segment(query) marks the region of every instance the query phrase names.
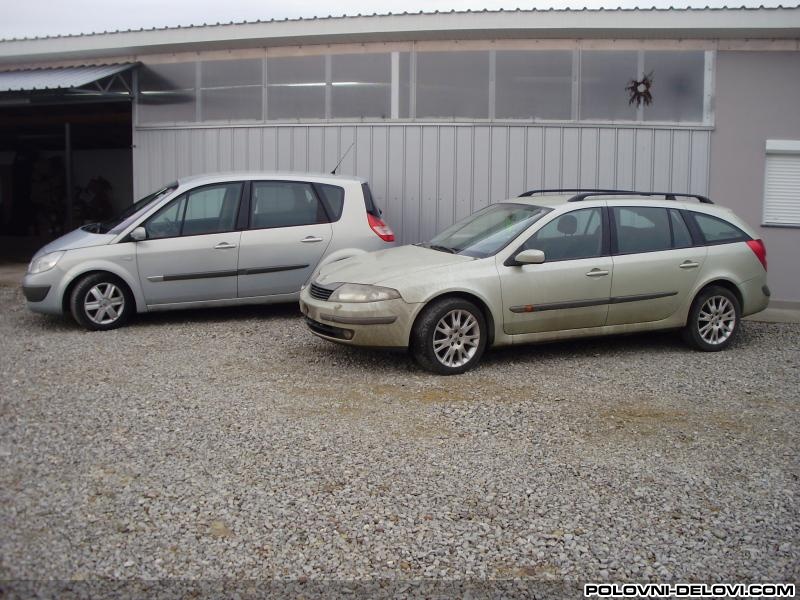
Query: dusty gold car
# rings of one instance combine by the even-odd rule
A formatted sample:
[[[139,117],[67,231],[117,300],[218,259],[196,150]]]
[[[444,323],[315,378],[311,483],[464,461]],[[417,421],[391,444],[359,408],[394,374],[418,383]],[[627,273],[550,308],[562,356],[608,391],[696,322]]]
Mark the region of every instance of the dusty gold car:
[[[713,351],[727,347],[736,334],[741,317],[763,310],[768,304],[766,249],[752,229],[729,210],[715,205],[707,197],[674,193],[562,190],[551,193],[530,192],[520,197],[487,206],[437,235],[431,241],[366,254],[326,265],[301,292],[300,306],[311,332],[327,340],[352,345],[396,348],[407,347],[422,367],[441,374],[459,374],[477,365],[487,347],[652,330],[681,329],[686,340],[698,350]]]

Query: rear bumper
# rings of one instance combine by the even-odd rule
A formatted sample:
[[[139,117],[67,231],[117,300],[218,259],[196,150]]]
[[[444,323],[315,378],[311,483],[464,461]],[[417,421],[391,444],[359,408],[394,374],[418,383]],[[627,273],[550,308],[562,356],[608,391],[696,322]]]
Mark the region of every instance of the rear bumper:
[[[322,301],[311,298],[308,287],[301,292],[300,308],[306,319],[306,324],[315,335],[336,342],[352,345],[388,348],[402,348],[408,346],[410,330],[417,305],[407,303],[401,299],[368,303],[343,303]]]
[[[758,277],[742,283],[739,287],[743,298],[742,316],[747,316],[762,311],[768,307],[770,296],[770,291],[767,285],[764,277]]]

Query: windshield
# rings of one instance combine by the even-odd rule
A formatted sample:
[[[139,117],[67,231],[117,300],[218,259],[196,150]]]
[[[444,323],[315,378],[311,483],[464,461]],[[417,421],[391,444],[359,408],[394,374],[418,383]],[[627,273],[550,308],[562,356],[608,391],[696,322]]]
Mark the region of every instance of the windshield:
[[[174,182],[139,200],[131,205],[115,217],[108,221],[101,223],[95,223],[83,226],[82,229],[94,233],[111,233],[118,234],[129,225],[128,220],[150,204],[159,200],[169,193],[175,190],[178,186],[177,182]]]
[[[551,209],[539,206],[511,203],[501,203],[488,206],[456,223],[436,236],[425,246],[437,250],[481,258],[493,255],[503,248]]]

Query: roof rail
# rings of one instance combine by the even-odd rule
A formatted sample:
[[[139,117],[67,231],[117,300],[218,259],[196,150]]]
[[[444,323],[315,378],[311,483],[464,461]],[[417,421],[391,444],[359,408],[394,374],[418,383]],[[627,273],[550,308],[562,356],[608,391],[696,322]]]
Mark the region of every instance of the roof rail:
[[[684,198],[696,198],[700,203],[707,204],[714,204],[708,197],[702,195],[696,194],[669,192],[651,192],[629,191],[613,191],[603,190],[601,191],[588,191],[577,194],[568,200],[570,202],[578,202],[584,200],[589,197],[612,195],[639,196],[644,196],[648,197],[657,196],[662,196],[668,200],[675,200],[679,197]]]
[[[595,192],[610,193],[631,193],[630,191],[622,190],[603,189],[583,188],[557,188],[555,189],[538,189],[530,190],[522,193],[517,197],[527,197],[542,193],[586,193],[590,192],[595,193]]]

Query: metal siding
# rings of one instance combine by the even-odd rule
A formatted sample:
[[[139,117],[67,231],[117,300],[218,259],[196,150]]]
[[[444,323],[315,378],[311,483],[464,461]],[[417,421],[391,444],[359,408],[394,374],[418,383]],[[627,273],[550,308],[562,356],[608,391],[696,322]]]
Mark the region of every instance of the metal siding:
[[[566,186],[637,188],[707,193],[710,131],[703,129],[594,126],[517,125],[407,124],[380,124],[312,125],[154,129],[134,130],[134,169],[135,191],[138,198],[181,176],[223,170],[287,170],[329,172],[355,139],[356,143],[340,166],[339,173],[357,174],[368,179],[377,202],[402,243],[421,241],[481,207],[529,189]]]
[[[421,177],[420,239],[429,239],[437,233],[438,192],[438,164],[440,156],[438,142],[439,126],[427,126],[422,129],[422,135],[420,159]]]
[[[443,126],[439,129],[438,166],[437,173],[439,194],[438,198],[436,230],[441,231],[454,222],[455,206],[456,168],[456,127]]]
[[[585,128],[581,130],[580,159],[580,164],[579,187],[590,188],[594,188],[598,186],[598,154],[599,130],[592,128]]]

